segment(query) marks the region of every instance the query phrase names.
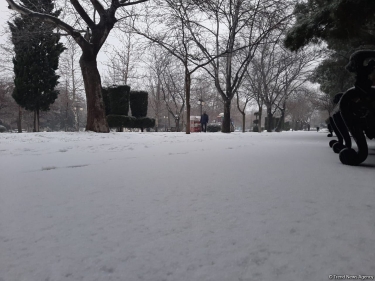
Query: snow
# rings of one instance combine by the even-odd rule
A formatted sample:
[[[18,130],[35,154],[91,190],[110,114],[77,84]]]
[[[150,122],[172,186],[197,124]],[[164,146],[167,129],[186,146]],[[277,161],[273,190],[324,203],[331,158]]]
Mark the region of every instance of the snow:
[[[329,275],[375,275],[375,163],[374,142],[370,141],[370,156],[361,167],[342,166],[337,155],[329,148],[326,133],[308,132],[256,133],[191,133],[120,133],[96,134],[91,132],[69,133],[48,133],[0,134],[0,281],[51,281],[68,280],[103,281],[107,280],[188,281],[211,281],[329,280]]]

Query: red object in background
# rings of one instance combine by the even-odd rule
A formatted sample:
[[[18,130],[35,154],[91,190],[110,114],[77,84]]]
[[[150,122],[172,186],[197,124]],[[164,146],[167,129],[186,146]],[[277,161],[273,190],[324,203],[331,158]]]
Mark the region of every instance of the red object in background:
[[[190,116],[190,132],[201,132],[200,116]]]

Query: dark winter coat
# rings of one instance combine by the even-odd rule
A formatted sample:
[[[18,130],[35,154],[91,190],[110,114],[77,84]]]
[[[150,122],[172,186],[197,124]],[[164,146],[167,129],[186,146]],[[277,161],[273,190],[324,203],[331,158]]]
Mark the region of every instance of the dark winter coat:
[[[209,119],[208,115],[205,113],[203,114],[202,115],[200,121],[201,124],[207,124]]]

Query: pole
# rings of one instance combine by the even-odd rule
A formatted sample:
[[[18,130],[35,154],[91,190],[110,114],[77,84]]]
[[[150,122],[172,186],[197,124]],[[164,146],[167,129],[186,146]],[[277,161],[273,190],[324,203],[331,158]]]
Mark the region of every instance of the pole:
[[[79,133],[79,112],[80,108],[78,108],[77,111],[77,130]]]

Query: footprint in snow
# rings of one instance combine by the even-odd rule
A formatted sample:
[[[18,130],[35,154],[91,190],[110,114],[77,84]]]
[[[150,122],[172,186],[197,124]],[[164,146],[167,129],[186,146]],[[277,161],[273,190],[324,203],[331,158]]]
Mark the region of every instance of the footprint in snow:
[[[83,164],[81,165],[74,165],[68,166],[65,168],[76,168],[90,166],[87,164]]]
[[[54,166],[48,166],[46,167],[42,167],[42,171],[46,171],[56,169],[58,168]]]

